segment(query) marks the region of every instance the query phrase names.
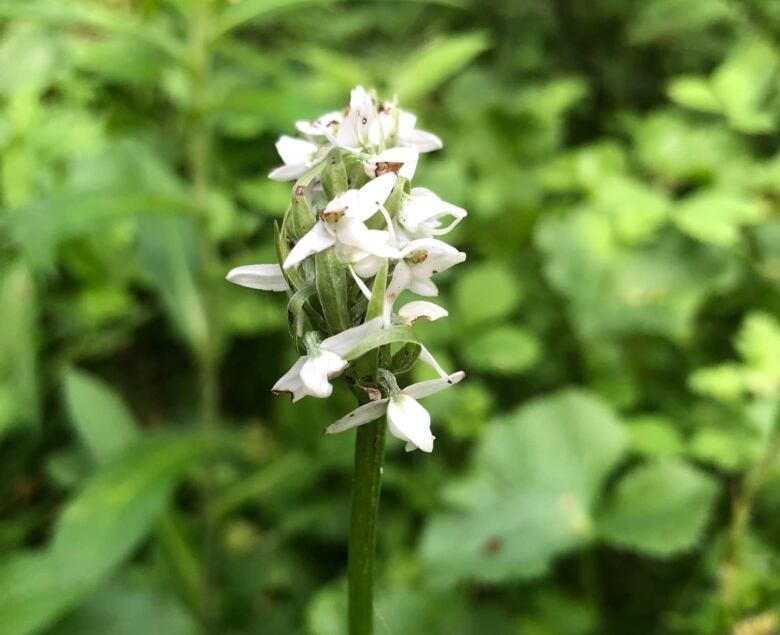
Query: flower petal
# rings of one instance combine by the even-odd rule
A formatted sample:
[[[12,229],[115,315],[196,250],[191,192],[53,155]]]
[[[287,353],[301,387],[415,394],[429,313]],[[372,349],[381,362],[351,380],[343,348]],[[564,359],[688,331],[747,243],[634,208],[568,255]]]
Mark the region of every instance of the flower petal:
[[[322,221],[318,221],[311,230],[300,239],[289,253],[283,265],[283,269],[287,269],[297,264],[310,255],[320,252],[335,244],[336,240],[334,236],[330,234]]]
[[[423,130],[414,129],[403,133],[399,131],[398,140],[399,145],[415,147],[418,151],[422,153],[440,150],[443,146],[442,140],[434,134]]]
[[[425,452],[431,452],[433,448],[434,437],[430,430],[430,414],[415,399],[404,393],[399,393],[390,398],[387,408],[387,417],[388,427],[392,435],[415,446]]]
[[[227,274],[226,279],[231,282],[238,285],[255,289],[274,291],[288,291],[289,287],[283,275],[281,268],[275,264],[259,264],[255,265],[247,265],[234,268]]]
[[[268,178],[278,181],[288,181],[297,179],[304,174],[309,169],[307,164],[301,163],[303,164],[286,165],[276,168],[268,174]]]
[[[294,403],[308,394],[304,387],[300,377],[300,371],[307,360],[306,356],[298,359],[293,365],[276,383],[272,388],[272,392],[277,394],[287,392],[291,394]]]
[[[321,350],[331,351],[337,355],[343,356],[353,349],[359,344],[368,336],[380,330],[383,325],[383,320],[380,316],[355,327],[353,327],[323,340],[320,345]]]
[[[390,245],[384,237],[387,234],[377,234],[368,229],[364,222],[351,217],[345,216],[335,226],[338,240],[342,242],[374,255],[387,258],[396,258],[400,255],[398,249]]]
[[[419,278],[413,277],[408,287],[412,292],[425,297],[434,297],[438,296],[438,288],[434,282],[428,278],[423,277]]]
[[[349,364],[336,354],[323,349],[319,355],[310,356],[302,366],[300,370],[300,378],[308,393],[315,397],[324,398],[329,397],[332,392],[333,388],[328,380],[343,370]]]
[[[419,319],[434,321],[448,315],[448,311],[442,307],[431,302],[423,301],[413,301],[406,304],[399,309],[398,314],[402,321],[408,324],[412,324]]]
[[[421,399],[453,386],[461,381],[465,378],[465,374],[462,370],[450,375],[446,378],[430,380],[416,383],[405,388],[400,392],[416,399]]]
[[[298,139],[284,135],[276,142],[276,148],[278,153],[285,165],[290,165],[305,164],[312,159],[318,149],[317,145],[306,140]]]
[[[377,419],[384,415],[387,409],[388,399],[382,399],[370,402],[357,408],[340,419],[328,426],[325,430],[326,433],[332,434],[340,432],[368,423]]]
[[[364,166],[367,174],[372,177],[378,177],[389,172],[395,172],[399,175],[411,180],[415,173],[419,157],[419,154],[416,148],[408,147],[394,147],[379,153],[368,159]]]
[[[387,199],[396,184],[397,179],[397,175],[391,172],[378,177],[365,184],[359,191],[359,195],[357,208],[350,210],[350,215],[360,220],[364,221],[371,217]]]

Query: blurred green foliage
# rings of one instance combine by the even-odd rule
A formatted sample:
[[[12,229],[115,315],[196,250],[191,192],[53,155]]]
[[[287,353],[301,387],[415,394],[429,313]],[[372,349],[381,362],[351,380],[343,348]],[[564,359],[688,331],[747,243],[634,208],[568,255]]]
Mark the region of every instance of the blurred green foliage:
[[[391,442],[384,471],[376,633],[389,634],[777,633],[780,617],[778,427],[780,392],[780,7],[774,0],[549,0],[354,2],[286,0],[3,0],[0,4],[0,614],[1,635],[260,634],[336,635],[344,632],[344,582],[351,454],[351,435],[323,438],[321,427],[353,406],[347,393],[291,405],[268,390],[291,360],[283,299],[230,286],[222,278],[230,266],[273,259],[273,221],[284,213],[289,187],[264,178],[276,161],[272,142],[297,120],[341,107],[355,83],[394,94],[445,142],[445,149],[421,164],[419,181],[472,215],[452,234],[471,259],[441,284],[450,319],[419,326],[440,360],[471,375],[463,386],[430,399],[438,443],[433,456],[408,455]]]

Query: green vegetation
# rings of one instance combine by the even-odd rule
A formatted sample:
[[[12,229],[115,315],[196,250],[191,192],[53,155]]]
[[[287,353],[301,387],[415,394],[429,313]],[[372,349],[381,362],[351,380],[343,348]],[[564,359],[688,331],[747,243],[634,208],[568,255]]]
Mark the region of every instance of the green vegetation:
[[[462,385],[427,399],[437,439],[434,454],[406,453],[396,438],[387,438],[377,538],[376,635],[570,635],[639,633],[773,635],[780,627],[780,148],[780,5],[774,0],[549,0],[354,2],[287,0],[0,0],[0,635],[344,635],[346,627],[346,558],[354,433],[324,436],[323,427],[355,407],[343,385],[327,401],[309,398],[293,405],[269,389],[293,360],[283,294],[257,293],[228,284],[223,277],[234,265],[275,261],[274,227],[289,202],[289,185],[265,178],[278,161],[273,144],[279,134],[293,134],[292,121],[342,108],[357,83],[393,95],[446,145],[420,162],[418,181],[470,213],[449,237],[470,259],[437,278],[449,319],[413,327],[447,369],[468,371]],[[431,378],[417,367],[409,381]]]

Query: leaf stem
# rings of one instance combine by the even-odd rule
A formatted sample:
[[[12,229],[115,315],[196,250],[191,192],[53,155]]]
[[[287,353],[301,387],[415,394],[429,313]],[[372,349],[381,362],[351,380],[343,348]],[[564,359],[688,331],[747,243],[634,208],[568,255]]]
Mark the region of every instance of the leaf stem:
[[[385,436],[385,423],[383,418],[362,426],[358,427],[356,437],[351,519],[348,562],[348,611],[349,635],[373,635],[373,597],[374,563],[377,517],[380,495],[381,475]]]

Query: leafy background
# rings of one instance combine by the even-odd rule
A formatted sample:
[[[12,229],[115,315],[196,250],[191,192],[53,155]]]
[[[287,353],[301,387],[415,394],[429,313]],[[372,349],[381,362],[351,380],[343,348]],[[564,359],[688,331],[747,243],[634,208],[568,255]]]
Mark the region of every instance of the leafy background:
[[[780,629],[778,423],[780,388],[780,6],[773,0],[527,0],[408,2],[304,2],[300,0],[4,0],[0,5],[0,625],[3,635],[343,634],[344,579],[352,436],[322,437],[322,426],[352,407],[347,391],[292,406],[267,390],[292,360],[283,299],[230,286],[222,278],[230,266],[272,259],[272,223],[285,209],[289,187],[264,178],[277,161],[272,142],[296,120],[340,107],[358,82],[398,98],[445,141],[445,149],[421,162],[418,181],[471,212],[453,238],[470,260],[441,284],[450,319],[419,328],[448,368],[467,368],[470,381],[431,400],[438,446],[432,456],[404,453],[399,443],[389,443],[380,520],[378,635],[651,633],[769,635]]]

